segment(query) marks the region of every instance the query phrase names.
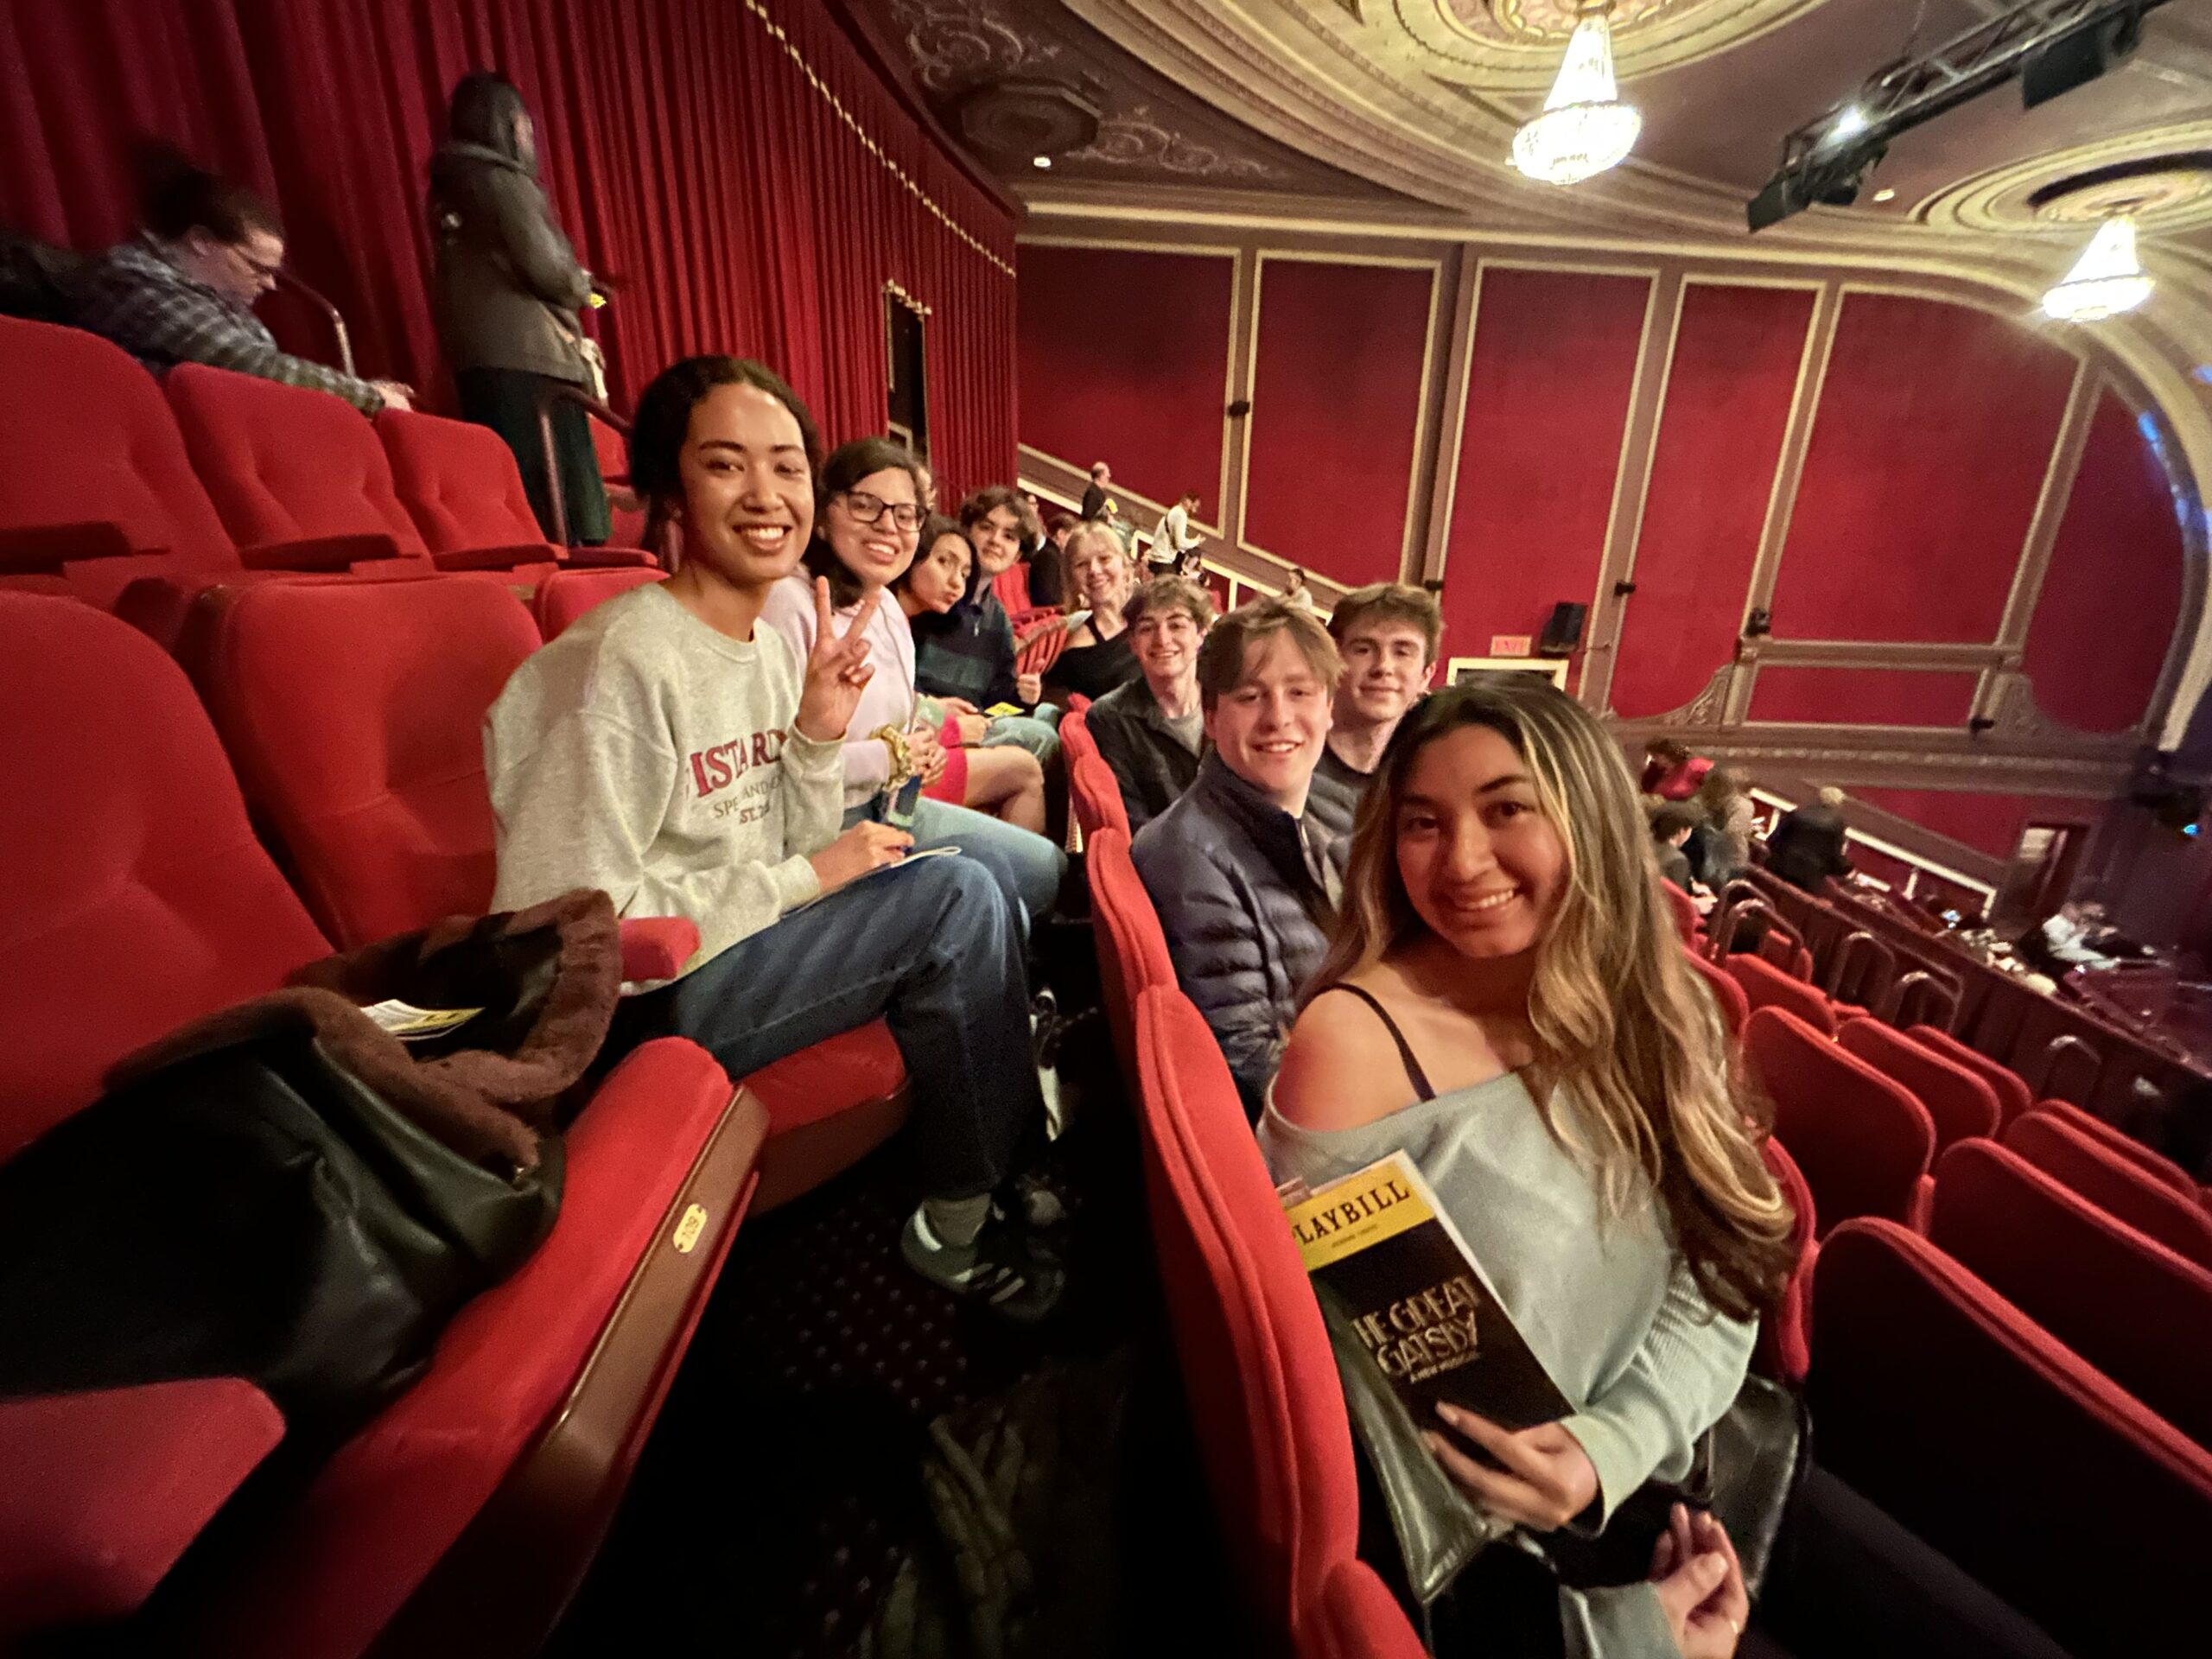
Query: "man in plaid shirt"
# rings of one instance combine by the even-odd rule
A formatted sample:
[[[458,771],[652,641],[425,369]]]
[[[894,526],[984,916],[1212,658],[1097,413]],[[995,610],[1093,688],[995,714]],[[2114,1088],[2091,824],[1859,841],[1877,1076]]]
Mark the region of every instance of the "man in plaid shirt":
[[[78,321],[127,349],[157,372],[182,361],[198,362],[332,393],[372,416],[384,408],[410,408],[407,388],[391,381],[368,381],[283,352],[251,307],[276,283],[285,246],[273,215],[245,190],[193,169],[181,173],[149,204],[153,227],[110,251],[91,277]]]

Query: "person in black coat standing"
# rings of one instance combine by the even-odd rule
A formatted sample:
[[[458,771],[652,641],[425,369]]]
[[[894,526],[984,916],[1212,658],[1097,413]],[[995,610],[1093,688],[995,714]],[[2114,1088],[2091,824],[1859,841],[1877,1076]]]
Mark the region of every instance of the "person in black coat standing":
[[[1341,893],[1344,847],[1304,811],[1308,788],[1330,726],[1332,697],[1341,671],[1333,643],[1313,615],[1271,597],[1240,607],[1215,625],[1199,652],[1198,678],[1205,733],[1212,745],[1189,790],[1135,838],[1133,859],[1160,918],[1180,986],[1208,1020],[1236,1081],[1249,1116],[1257,1121],[1301,991],[1322,962]]]
[[[1114,504],[1106,489],[1111,480],[1110,466],[1103,461],[1093,464],[1090,471],[1090,482],[1081,500],[1080,515],[1085,522],[1111,518]]]
[[[586,413],[565,398],[550,404],[557,480],[549,480],[538,411],[550,392],[563,385],[586,390],[590,383],[579,317],[595,286],[556,223],[538,180],[533,124],[518,90],[498,74],[475,72],[457,83],[448,113],[448,138],[430,161],[428,208],[434,252],[434,309],[442,345],[454,369],[463,417],[494,429],[515,453],[531,504],[548,537],[554,536],[553,490],[558,488],[571,543],[602,544],[610,534],[608,507]]]
[[[1845,852],[1846,823],[1839,809],[1846,798],[1842,790],[1830,785],[1819,790],[1816,804],[1797,807],[1784,815],[1767,838],[1769,872],[1807,892],[1817,893],[1828,878],[1847,875],[1853,868]]]

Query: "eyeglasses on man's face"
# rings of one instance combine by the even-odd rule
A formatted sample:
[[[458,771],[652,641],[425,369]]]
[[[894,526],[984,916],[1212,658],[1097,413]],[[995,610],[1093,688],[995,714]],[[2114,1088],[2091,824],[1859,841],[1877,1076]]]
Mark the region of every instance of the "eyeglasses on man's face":
[[[897,530],[906,532],[917,531],[922,522],[925,510],[918,505],[910,503],[890,503],[871,493],[860,490],[848,490],[842,494],[848,511],[857,522],[868,525],[879,524],[887,511]]]

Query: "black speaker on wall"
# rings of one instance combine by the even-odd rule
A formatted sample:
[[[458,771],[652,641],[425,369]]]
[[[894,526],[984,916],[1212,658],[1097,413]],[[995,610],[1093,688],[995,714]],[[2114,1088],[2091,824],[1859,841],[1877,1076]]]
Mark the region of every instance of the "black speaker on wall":
[[[1562,601],[1554,605],[1535,647],[1536,655],[1548,657],[1565,657],[1572,654],[1581,644],[1586,620],[1587,606],[1579,603]]]

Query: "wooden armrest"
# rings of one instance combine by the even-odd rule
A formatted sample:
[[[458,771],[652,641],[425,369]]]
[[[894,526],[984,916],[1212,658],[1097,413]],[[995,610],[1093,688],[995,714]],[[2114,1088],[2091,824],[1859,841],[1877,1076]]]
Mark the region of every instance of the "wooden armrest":
[[[546,542],[469,549],[453,552],[432,554],[435,568],[442,572],[507,570],[523,566],[561,562],[560,551]]]
[[[565,563],[569,568],[581,569],[658,568],[658,562],[652,553],[641,549],[596,547],[593,548],[571,548],[565,550]]]

